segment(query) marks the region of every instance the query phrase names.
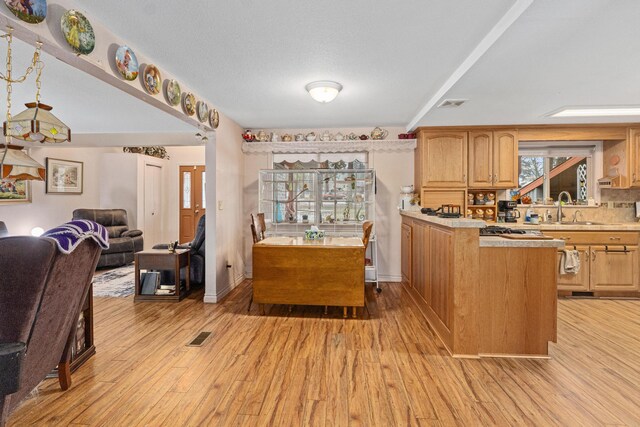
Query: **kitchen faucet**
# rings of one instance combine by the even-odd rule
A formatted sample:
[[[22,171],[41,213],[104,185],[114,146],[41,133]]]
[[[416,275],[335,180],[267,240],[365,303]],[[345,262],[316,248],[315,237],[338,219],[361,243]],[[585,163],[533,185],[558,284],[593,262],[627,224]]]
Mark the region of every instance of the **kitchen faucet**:
[[[572,199],[570,193],[566,191],[563,191],[559,194],[558,199],[558,205],[556,217],[558,223],[562,222],[563,213],[562,215],[562,199],[563,195],[566,195],[568,199],[568,203],[572,203]]]

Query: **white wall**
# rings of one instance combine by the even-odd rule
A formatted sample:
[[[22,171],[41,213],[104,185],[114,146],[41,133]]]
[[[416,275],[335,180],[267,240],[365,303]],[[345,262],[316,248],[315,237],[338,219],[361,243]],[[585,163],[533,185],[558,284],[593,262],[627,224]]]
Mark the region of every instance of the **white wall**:
[[[207,211],[207,272],[204,302],[218,302],[244,279],[244,262],[242,246],[244,225],[243,216],[243,178],[244,168],[241,148],[242,140],[241,135],[242,129],[233,121],[221,114],[219,127],[215,133],[215,151],[211,144],[207,146],[206,155],[207,181],[210,185],[206,188],[208,204]]]
[[[29,234],[32,228],[38,226],[46,230],[71,220],[73,210],[82,207],[91,208],[100,206],[100,194],[101,178],[99,174],[101,157],[104,154],[117,152],[122,150],[115,148],[77,148],[68,146],[64,147],[47,147],[31,149],[31,156],[45,166],[45,158],[49,157],[83,162],[84,176],[83,195],[45,194],[45,182],[32,182],[32,203],[9,205],[0,204],[0,219],[6,223],[11,234]]]
[[[400,237],[401,219],[397,209],[401,186],[413,184],[414,156],[414,150],[397,152],[378,151],[369,153],[369,167],[375,169],[377,178],[376,213],[374,230],[378,243],[379,279],[385,281],[401,281]],[[251,277],[252,264],[251,259],[252,240],[249,227],[250,219],[249,214],[258,212],[258,170],[272,168],[268,154],[247,153],[244,157],[244,210],[242,218],[244,240],[245,276]],[[338,131],[346,135],[351,132],[358,134],[369,134],[372,128],[341,128],[337,129],[271,129],[267,132],[275,132],[281,135],[285,133],[293,134],[313,131],[318,134],[327,130],[334,135]],[[396,139],[398,133],[404,133],[404,128],[386,128],[390,131],[387,139]]]

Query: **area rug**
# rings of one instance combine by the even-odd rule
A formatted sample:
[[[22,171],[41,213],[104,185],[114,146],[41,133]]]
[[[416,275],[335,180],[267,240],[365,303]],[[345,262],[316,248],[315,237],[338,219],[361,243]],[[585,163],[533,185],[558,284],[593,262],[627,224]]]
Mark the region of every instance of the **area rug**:
[[[93,297],[126,297],[134,294],[135,282],[135,268],[134,263],[126,266],[120,267],[94,276],[93,287]]]

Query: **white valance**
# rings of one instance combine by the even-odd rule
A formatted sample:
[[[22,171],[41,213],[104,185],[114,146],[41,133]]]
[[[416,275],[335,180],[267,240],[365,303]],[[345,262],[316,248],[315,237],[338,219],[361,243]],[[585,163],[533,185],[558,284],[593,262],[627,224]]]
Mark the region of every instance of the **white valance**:
[[[392,152],[411,151],[416,148],[416,139],[405,139],[403,140],[385,140],[331,141],[327,142],[315,141],[269,142],[243,142],[242,149],[243,153],[325,153],[358,152],[387,151]]]

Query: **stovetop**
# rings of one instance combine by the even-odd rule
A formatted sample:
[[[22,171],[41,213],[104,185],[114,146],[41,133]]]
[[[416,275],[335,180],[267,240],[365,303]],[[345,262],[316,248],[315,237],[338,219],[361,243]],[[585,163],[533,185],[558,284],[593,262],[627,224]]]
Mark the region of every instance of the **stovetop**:
[[[506,234],[525,234],[526,232],[525,230],[511,229],[506,227],[496,226],[489,226],[480,229],[480,236],[490,236]]]

